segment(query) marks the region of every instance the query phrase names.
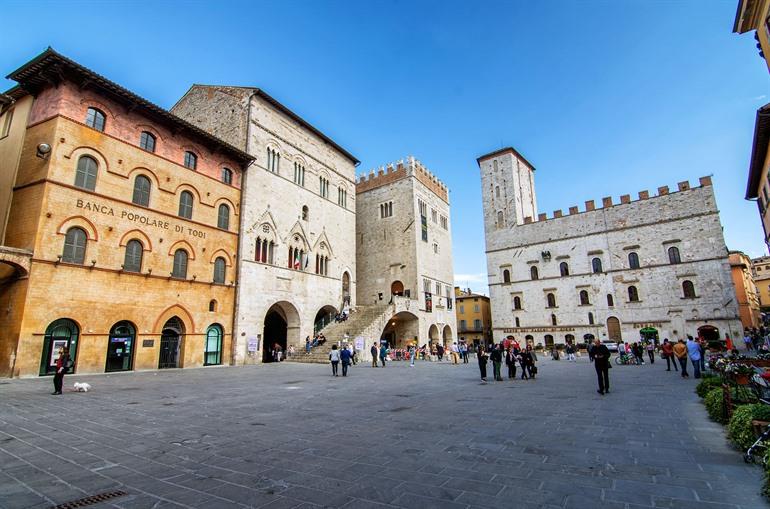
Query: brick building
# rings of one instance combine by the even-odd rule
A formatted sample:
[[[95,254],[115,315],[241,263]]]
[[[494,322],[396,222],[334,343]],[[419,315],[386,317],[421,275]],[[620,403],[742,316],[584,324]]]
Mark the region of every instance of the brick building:
[[[534,167],[513,148],[506,148],[477,158],[481,176],[489,282],[495,342],[510,335],[546,346],[571,340],[581,343],[592,338],[634,341],[643,333],[673,339],[699,334],[709,339],[734,337],[742,332],[728,258],[710,177],[702,177],[698,188],[681,181],[674,193],[667,187],[659,188],[656,197],[643,190],[634,201],[629,194],[621,196],[619,204],[607,196],[598,208],[593,201],[587,201],[582,212],[575,205],[565,214],[559,209],[550,217],[537,211],[534,182]]]
[[[68,345],[78,373],[198,366],[230,363],[241,179],[251,157],[96,73],[49,49],[8,76],[19,84],[2,95],[0,157],[3,165],[0,202],[0,309],[0,376],[50,375],[58,349]]]

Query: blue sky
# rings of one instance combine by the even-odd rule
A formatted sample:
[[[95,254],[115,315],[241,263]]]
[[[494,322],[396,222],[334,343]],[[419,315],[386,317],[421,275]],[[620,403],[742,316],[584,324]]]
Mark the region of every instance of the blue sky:
[[[456,283],[486,292],[486,271],[477,156],[504,146],[514,146],[533,163],[540,212],[580,205],[586,200],[627,195],[712,174],[727,245],[757,257],[765,252],[756,204],[743,200],[756,109],[770,100],[770,75],[755,49],[752,35],[731,34],[737,0],[636,0],[428,2],[390,1],[172,2],[5,2],[2,13],[7,22],[0,33],[0,69],[6,74],[49,46],[161,105],[169,108],[193,82],[260,86],[361,159],[360,172],[414,154],[451,188]]]

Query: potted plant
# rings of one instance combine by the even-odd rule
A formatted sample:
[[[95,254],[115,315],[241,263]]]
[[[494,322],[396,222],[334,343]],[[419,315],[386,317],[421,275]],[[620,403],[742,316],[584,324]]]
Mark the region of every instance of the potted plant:
[[[748,385],[750,378],[754,373],[754,369],[750,366],[742,364],[733,363],[729,363],[724,372],[732,377],[738,385]]]

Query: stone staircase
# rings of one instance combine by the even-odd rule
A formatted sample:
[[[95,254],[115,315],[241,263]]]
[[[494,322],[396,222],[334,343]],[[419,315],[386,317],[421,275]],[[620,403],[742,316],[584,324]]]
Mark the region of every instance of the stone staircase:
[[[369,350],[373,342],[379,342],[380,336],[388,321],[394,313],[395,305],[358,305],[345,322],[332,322],[320,331],[327,339],[326,343],[321,346],[311,349],[311,354],[305,354],[304,345],[297,348],[297,353],[286,361],[306,363],[329,363],[329,353],[333,344],[344,342],[346,333],[348,343],[353,343],[356,337],[364,337],[364,350],[357,353],[361,362],[372,359]]]

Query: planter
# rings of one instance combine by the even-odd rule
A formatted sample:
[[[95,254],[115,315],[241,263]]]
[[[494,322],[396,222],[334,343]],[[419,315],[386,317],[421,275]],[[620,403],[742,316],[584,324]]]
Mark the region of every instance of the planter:
[[[736,384],[741,385],[748,385],[750,380],[749,375],[741,374],[736,374],[735,376],[735,380]]]

